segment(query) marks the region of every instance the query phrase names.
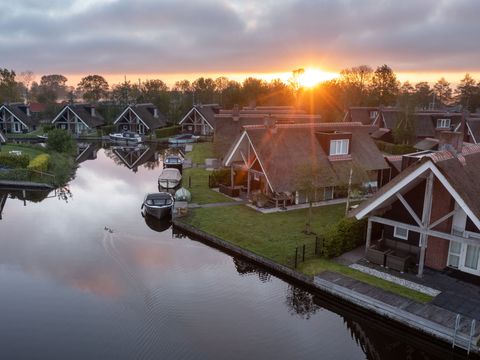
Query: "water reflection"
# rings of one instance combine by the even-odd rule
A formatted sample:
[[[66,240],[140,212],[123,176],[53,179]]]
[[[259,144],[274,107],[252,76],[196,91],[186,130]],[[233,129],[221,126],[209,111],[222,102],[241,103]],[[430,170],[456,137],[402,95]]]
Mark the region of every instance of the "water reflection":
[[[155,191],[162,158],[170,151],[160,147],[148,148],[157,155],[123,154],[134,166],[127,166],[111,148],[102,150],[98,144],[92,147],[85,145],[76,177],[68,187],[49,193],[0,192],[0,212],[4,215],[0,225],[0,335],[2,339],[0,357],[8,359],[53,358],[84,359],[88,358],[119,359],[143,358],[148,359],[242,359],[249,358],[278,359],[311,359],[321,357],[327,359],[387,359],[416,357],[437,358],[450,353],[442,348],[427,347],[379,325],[326,301],[322,297],[290,284],[245,260],[229,256],[190,238],[171,226],[170,222],[140,217],[140,207],[145,193]]]

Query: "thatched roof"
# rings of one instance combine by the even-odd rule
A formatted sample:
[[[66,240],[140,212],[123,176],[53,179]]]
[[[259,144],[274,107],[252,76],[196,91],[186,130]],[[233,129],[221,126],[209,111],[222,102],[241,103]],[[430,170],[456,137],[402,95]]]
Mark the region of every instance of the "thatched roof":
[[[5,109],[13,115],[16,119],[24,124],[29,128],[35,126],[38,122],[36,118],[28,114],[29,106],[22,103],[12,103],[10,104],[5,104],[0,106],[0,110]]]
[[[432,163],[442,174],[447,180],[449,184],[459,195],[476,217],[480,219],[480,203],[478,200],[478,194],[480,194],[480,145],[464,146],[461,153],[457,154],[447,151],[443,151],[427,153],[419,156],[419,160],[404,170],[387,184],[377,191],[372,198],[362,203],[359,207],[352,211],[349,215],[354,216],[367,208],[378,200],[393,190],[398,185],[422,166],[428,162]],[[418,177],[411,181],[417,181],[422,179]]]
[[[316,123],[321,123],[321,117],[317,115],[311,115],[291,113],[260,114],[249,114],[241,113],[237,116],[232,115],[232,112],[226,113],[221,111],[220,114],[216,115],[215,125],[214,142],[215,150],[222,159],[234,142],[237,137],[242,133],[244,126],[255,125],[265,125],[265,123],[276,124],[293,124]]]
[[[278,192],[290,192],[296,190],[299,175],[298,171],[302,167],[318,168],[322,173],[322,182],[319,187],[347,184],[350,166],[359,167],[366,171],[384,169],[388,167],[376,145],[370,137],[371,127],[356,123],[321,123],[319,124],[281,124],[274,126],[245,126],[245,131],[249,138],[269,181],[273,191]],[[347,132],[353,134],[350,146],[351,154],[343,156],[329,156],[323,148],[318,138],[318,132],[338,131]]]

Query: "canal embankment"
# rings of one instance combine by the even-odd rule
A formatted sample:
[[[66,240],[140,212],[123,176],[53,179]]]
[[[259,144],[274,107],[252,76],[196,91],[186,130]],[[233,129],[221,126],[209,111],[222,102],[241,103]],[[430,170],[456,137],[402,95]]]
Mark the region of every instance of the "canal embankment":
[[[334,297],[362,310],[391,321],[425,335],[430,336],[451,346],[454,341],[457,347],[469,350],[479,354],[479,348],[477,344],[480,335],[477,330],[471,337],[469,333],[469,323],[465,320],[459,325],[459,330],[455,333],[454,327],[456,314],[426,302],[420,302],[361,281],[334,271],[325,271],[314,276],[310,276],[284,265],[204,231],[190,224],[181,218],[175,218],[174,225],[179,229],[198,238],[202,241],[233,254],[241,256],[276,273],[281,274],[309,288]]]

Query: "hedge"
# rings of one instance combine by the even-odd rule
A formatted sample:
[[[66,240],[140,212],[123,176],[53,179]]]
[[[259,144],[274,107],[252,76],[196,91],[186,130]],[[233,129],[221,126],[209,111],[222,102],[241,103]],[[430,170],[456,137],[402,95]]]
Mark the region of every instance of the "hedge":
[[[411,153],[419,151],[413,147],[413,146],[405,144],[396,144],[385,142],[380,140],[376,140],[375,142],[379,150],[393,155],[401,155]]]
[[[19,155],[11,154],[6,152],[2,152],[1,154],[0,152],[0,165],[2,165],[11,168],[26,168],[29,164],[30,160],[29,156],[25,154]]]
[[[30,161],[30,162],[27,168],[31,170],[42,172],[46,172],[48,169],[50,156],[47,154],[40,154]]]
[[[156,138],[158,138],[156,139],[169,137],[175,135],[179,133],[181,129],[181,126],[176,125],[174,126],[166,127],[158,129],[155,130]]]
[[[231,181],[231,174],[230,169],[219,169],[211,172],[210,177],[209,186],[210,188],[214,188],[219,187],[220,184],[227,185],[229,185]]]
[[[343,218],[337,223],[328,227],[325,232],[323,238],[323,253],[322,255],[328,258],[339,256],[348,251],[352,250],[361,245],[364,241],[366,220],[359,221],[351,218]]]

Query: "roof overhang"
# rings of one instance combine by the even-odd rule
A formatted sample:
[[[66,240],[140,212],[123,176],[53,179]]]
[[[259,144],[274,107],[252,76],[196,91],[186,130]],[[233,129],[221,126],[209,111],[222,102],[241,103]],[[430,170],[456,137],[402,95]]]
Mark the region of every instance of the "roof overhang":
[[[3,108],[11,114],[15,119],[21,123],[26,127],[28,128],[30,127],[26,124],[20,119],[15,114],[9,110],[7,106],[3,105],[0,108],[1,111]]]
[[[435,164],[430,159],[421,164],[418,168],[411,172],[385,192],[372,200],[364,207],[353,215],[359,220],[370,214],[374,210],[385,207],[393,197],[396,197],[396,193],[413,185],[428,171],[432,171],[434,175],[441,183],[476,226],[480,229],[480,221],[467,205],[462,198]]]
[[[146,126],[149,131],[150,129],[150,128],[143,120],[133,109],[131,106],[128,106],[117,118],[113,123],[114,124],[121,120],[121,119],[125,114],[128,110],[132,111],[140,122],[141,122]]]
[[[202,119],[206,122],[209,127],[213,130],[214,128],[209,122],[206,118],[196,107],[192,107],[188,113],[179,121],[179,125],[181,125],[194,111],[201,116]]]
[[[67,109],[71,111],[75,116],[81,122],[90,129],[91,127],[87,124],[85,122],[69,105],[67,105],[62,109],[52,121],[51,124],[55,123],[58,119]]]

